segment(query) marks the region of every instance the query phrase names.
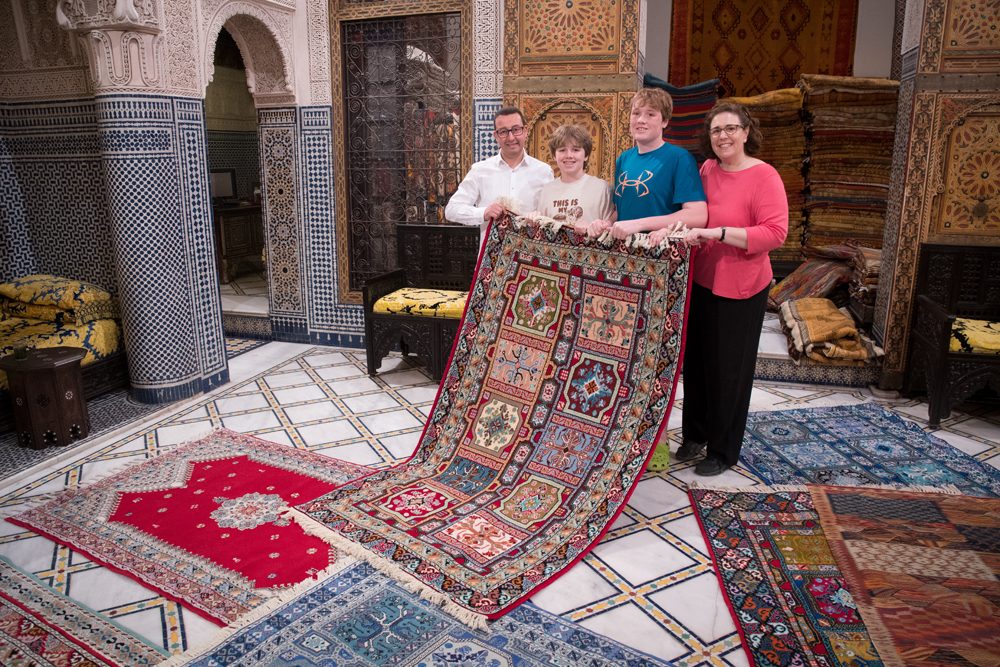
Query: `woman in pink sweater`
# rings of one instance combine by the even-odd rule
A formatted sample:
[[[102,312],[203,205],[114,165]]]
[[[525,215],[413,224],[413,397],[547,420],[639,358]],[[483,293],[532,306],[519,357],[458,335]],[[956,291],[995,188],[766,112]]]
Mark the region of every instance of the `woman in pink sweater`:
[[[692,460],[708,450],[694,470],[700,476],[718,475],[738,462],[749,407],[758,346],[772,273],[768,251],[783,245],[788,229],[788,202],[782,181],[775,168],[752,156],[760,149],[762,136],[757,122],[742,105],[720,101],[707,115],[701,141],[703,154],[712,155],[699,170],[708,202],[708,226],[689,230],[684,239],[696,249],[693,261],[693,282],[688,318],[684,367],[683,443],[675,456],[680,461]]]

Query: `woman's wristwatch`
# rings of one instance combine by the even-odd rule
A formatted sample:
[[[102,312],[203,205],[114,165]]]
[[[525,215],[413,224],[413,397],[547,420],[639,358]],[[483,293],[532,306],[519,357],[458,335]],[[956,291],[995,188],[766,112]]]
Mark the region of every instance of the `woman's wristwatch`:
[[[721,227],[721,234],[719,239],[720,243],[725,241],[726,233],[726,227]]]

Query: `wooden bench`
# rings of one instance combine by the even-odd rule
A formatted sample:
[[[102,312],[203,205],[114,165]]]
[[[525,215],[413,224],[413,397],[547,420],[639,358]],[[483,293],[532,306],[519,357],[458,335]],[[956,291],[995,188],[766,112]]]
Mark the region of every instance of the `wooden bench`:
[[[439,381],[447,364],[462,313],[454,317],[439,317],[398,312],[376,312],[375,305],[380,299],[404,288],[469,291],[478,258],[481,231],[476,226],[399,224],[397,230],[398,269],[368,280],[363,289],[363,301],[368,374],[374,376],[384,357],[397,347],[405,356],[411,353],[421,358],[434,380]]]
[[[929,244],[922,244],[919,260],[907,374],[904,383],[904,392],[912,394],[925,389],[928,397],[930,425],[935,426],[949,416],[952,408],[987,387],[1000,393],[1000,355],[994,354],[950,350],[956,317],[1000,322],[1000,247]]]

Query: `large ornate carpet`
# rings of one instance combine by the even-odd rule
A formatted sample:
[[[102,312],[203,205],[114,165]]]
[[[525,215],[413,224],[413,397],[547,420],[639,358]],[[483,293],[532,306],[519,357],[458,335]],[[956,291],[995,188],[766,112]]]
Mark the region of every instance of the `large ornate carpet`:
[[[661,247],[644,247],[645,234],[635,243],[589,241],[557,226],[524,224],[506,217],[491,228],[450,363],[414,456],[403,464],[359,480],[297,507],[296,517],[337,547],[368,560],[475,627],[501,616],[583,557],[598,541],[623,508],[652,451],[671,404],[681,349],[688,276],[688,249],[684,243],[668,238]]]
[[[966,495],[1000,496],[1000,474],[995,468],[980,462],[940,439],[926,433],[915,423],[905,420],[879,405],[867,403],[858,405],[750,413],[741,453],[741,464],[769,484],[813,483],[849,486],[878,485],[926,486],[936,487],[953,486]]]
[[[382,666],[489,666],[516,665],[526,667],[557,665],[585,665],[589,667],[651,667],[670,664],[625,646],[527,603],[485,630],[471,630],[431,604],[414,596],[364,562],[355,564],[287,604],[250,623],[212,648],[177,658],[169,665],[252,667],[259,665],[321,665],[325,667]]]
[[[1000,500],[904,490],[818,486],[810,488],[824,531],[885,665],[1000,665]]]
[[[326,543],[308,534],[280,514],[288,506],[321,496],[340,484],[369,472],[367,468],[221,429],[198,441],[189,443],[88,486],[61,493],[48,502],[8,519],[130,576],[218,622],[229,623],[282,593],[291,594],[295,585],[322,572],[336,570],[334,554]]]
[[[858,0],[822,0],[782,2],[771,0],[674,0],[671,30],[669,81],[672,85],[683,86],[713,78],[719,78],[727,96],[748,96],[783,88],[793,87],[802,72],[851,76],[853,69]]]
[[[86,667],[112,665],[125,665],[137,667],[160,664],[167,656],[146,644],[119,625],[66,597],[55,593],[40,581],[17,570],[5,558],[0,558],[0,664],[14,666]]]
[[[828,545],[810,495],[805,487],[762,488],[741,490],[691,488],[689,494],[725,596],[751,664],[762,666],[812,665],[861,667],[882,664],[845,580]]]

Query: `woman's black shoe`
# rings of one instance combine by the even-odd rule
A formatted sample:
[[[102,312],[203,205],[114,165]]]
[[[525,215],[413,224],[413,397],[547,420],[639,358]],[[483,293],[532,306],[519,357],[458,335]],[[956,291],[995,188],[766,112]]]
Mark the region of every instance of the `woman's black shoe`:
[[[696,465],[695,470],[695,474],[701,476],[715,476],[720,474],[729,468],[730,466],[725,464],[722,460],[715,458],[707,458]]]
[[[685,441],[677,451],[675,457],[679,461],[689,461],[703,454],[707,446],[707,443],[699,443],[691,441]]]

